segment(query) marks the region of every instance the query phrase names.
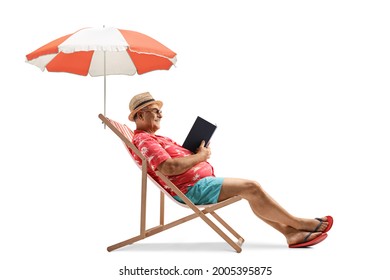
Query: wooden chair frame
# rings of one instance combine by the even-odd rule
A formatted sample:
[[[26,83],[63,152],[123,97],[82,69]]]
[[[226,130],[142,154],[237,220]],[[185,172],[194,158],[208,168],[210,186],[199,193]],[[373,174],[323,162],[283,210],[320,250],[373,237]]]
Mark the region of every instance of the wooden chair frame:
[[[133,132],[125,125],[114,121],[100,114],[99,117],[105,125],[109,127],[123,142],[129,148],[142,160],[141,171],[141,186],[140,233],[136,236],[110,246],[106,249],[110,252],[117,249],[131,244],[191,220],[199,217],[207,224],[231,246],[237,253],[241,252],[241,248],[244,240],[238,233],[219,216],[214,211],[241,200],[241,196],[236,196],[221,202],[215,204],[205,205],[196,205],[189,200],[167,177],[157,170],[156,174],[185,202],[181,203],[177,201],[147,173],[147,160],[132,142],[129,133]],[[146,229],[147,191],[147,185],[148,177],[160,190],[160,216],[159,225]],[[183,207],[191,209],[193,213],[169,223],[165,224],[165,217],[164,213],[165,205],[165,198],[166,194],[175,203]],[[206,215],[211,215],[229,232],[238,240],[236,242],[231,238]]]

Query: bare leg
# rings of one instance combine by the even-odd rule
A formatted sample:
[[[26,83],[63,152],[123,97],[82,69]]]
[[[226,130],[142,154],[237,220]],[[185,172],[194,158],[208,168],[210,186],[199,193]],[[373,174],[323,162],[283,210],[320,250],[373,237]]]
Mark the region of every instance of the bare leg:
[[[238,195],[247,200],[252,210],[257,216],[280,232],[286,237],[288,244],[293,244],[301,242],[306,237],[308,233],[314,230],[318,224],[318,220],[312,219],[305,219],[296,217],[290,214],[269,195],[264,191],[260,184],[255,181],[243,179],[229,178],[225,178],[221,190],[219,201],[224,200],[233,196]],[[325,221],[318,230],[320,232],[312,234],[309,240],[319,236],[323,230],[327,227],[327,223]]]

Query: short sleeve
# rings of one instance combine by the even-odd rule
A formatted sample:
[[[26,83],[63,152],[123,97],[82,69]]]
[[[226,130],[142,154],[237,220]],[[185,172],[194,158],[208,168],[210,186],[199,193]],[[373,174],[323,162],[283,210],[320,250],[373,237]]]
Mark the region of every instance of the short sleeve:
[[[133,141],[142,154],[147,160],[150,167],[153,171],[156,171],[159,165],[171,157],[166,151],[159,143],[159,142],[148,134],[144,133],[139,133],[134,136]]]

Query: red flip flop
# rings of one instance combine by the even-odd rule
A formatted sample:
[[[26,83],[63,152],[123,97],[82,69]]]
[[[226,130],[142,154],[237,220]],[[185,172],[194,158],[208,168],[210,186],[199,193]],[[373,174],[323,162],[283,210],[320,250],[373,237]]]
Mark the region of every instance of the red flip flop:
[[[314,231],[316,232],[323,222],[327,222],[328,224],[324,231],[323,232],[325,233],[329,231],[332,227],[333,223],[333,217],[331,216],[326,216],[327,220],[325,221],[320,218],[314,218],[321,222],[319,224]]]
[[[315,238],[309,241],[305,241],[306,240],[309,238],[312,233],[310,233],[305,237],[304,241],[305,242],[289,245],[289,248],[300,248],[312,246],[317,244],[321,242],[326,239],[328,235],[325,233],[323,233]]]
[[[331,216],[325,216],[327,217],[327,221],[325,222],[328,222],[328,226],[327,227],[324,231],[325,233],[327,232],[332,228],[333,224],[333,217]]]

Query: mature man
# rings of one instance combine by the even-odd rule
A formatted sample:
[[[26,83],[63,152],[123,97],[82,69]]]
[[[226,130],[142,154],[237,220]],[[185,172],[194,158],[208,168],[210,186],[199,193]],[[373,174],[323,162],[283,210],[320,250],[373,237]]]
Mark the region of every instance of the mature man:
[[[324,240],[333,224],[333,218],[329,216],[313,219],[306,219],[293,216],[277,203],[261,186],[258,182],[245,179],[216,177],[212,166],[206,161],[210,158],[211,150],[205,146],[203,141],[195,154],[166,137],[155,134],[160,127],[163,102],[154,99],[149,92],[134,95],[129,104],[130,111],[129,120],[135,122],[136,126],[133,142],[149,162],[148,173],[157,181],[177,200],[182,201],[175,193],[165,186],[164,182],[155,174],[156,169],[164,174],[195,204],[210,204],[225,200],[231,197],[238,195],[247,200],[255,215],[284,235],[290,248],[305,247],[314,245]],[[137,155],[133,155],[137,160]]]

